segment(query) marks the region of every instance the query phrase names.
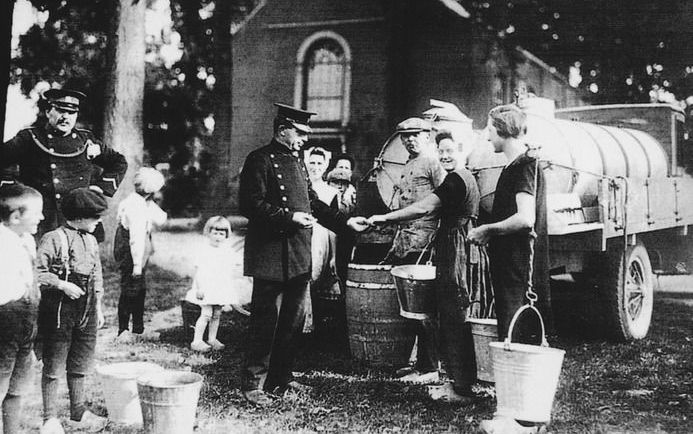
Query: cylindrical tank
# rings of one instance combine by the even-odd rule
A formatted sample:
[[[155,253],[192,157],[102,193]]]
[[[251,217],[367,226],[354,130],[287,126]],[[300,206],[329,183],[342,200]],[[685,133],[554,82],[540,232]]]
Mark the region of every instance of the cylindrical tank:
[[[544,171],[547,182],[547,193],[574,193],[578,195],[583,206],[594,206],[597,197],[598,181],[601,176],[623,176],[636,179],[667,177],[668,173],[668,157],[662,145],[650,135],[640,130],[556,119],[553,114],[553,105],[543,104],[544,98],[528,99],[522,107],[527,114],[528,130],[526,141],[531,147],[538,147],[540,158],[552,162]],[[468,166],[476,172],[484,210],[490,211],[497,179],[506,162],[503,154],[494,152],[485,130],[474,132],[474,147],[468,159]],[[406,152],[397,137],[393,136],[385,143],[382,153],[382,169],[376,172],[379,191],[387,205],[393,193],[393,186],[400,177],[402,167],[406,161]]]
[[[638,179],[667,177],[668,173],[667,155],[660,143],[647,133],[638,130],[556,119],[552,110],[537,110],[531,106],[523,108],[527,115],[528,130],[526,140],[531,147],[538,147],[540,157],[552,163],[543,171],[547,181],[547,193],[576,193],[580,198],[583,206],[594,206],[597,195],[598,181],[601,176],[621,176]],[[479,172],[480,189],[483,195],[493,191],[502,168],[497,166],[506,164],[504,154],[494,154],[491,144],[487,141],[479,140],[469,160],[469,166]],[[488,208],[488,202],[483,207]]]

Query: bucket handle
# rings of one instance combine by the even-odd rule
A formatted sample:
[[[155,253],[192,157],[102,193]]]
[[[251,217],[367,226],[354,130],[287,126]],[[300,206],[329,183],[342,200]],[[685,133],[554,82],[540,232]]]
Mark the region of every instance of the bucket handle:
[[[510,350],[510,345],[512,342],[512,335],[515,324],[518,319],[523,311],[529,309],[535,312],[539,320],[541,327],[541,336],[542,340],[541,345],[543,347],[547,347],[549,346],[548,342],[546,338],[545,327],[542,315],[536,307],[530,304],[525,304],[518,309],[515,313],[510,323],[508,333],[504,341],[504,350]]]
[[[438,232],[440,228],[440,220],[438,220],[437,226],[435,231],[430,239],[427,244],[421,252],[415,264],[415,265],[419,265],[426,251],[429,250],[429,256],[428,261],[424,264],[431,267],[432,262],[435,252],[435,248],[432,246],[435,240],[438,235]]]

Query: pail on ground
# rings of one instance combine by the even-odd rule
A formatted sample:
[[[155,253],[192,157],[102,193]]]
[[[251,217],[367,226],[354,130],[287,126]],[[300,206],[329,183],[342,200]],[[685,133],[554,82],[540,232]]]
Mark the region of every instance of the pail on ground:
[[[409,331],[406,318],[400,317],[395,287],[390,272],[393,266],[349,263],[346,297],[346,309],[349,345],[352,357],[357,360],[365,362],[375,367],[398,367],[407,365],[415,337]]]
[[[96,370],[101,380],[109,420],[128,425],[141,425],[143,421],[138,394],[136,379],[140,376],[147,373],[162,371],[162,367],[156,364],[148,362],[124,362],[98,366]]]
[[[397,290],[397,296],[400,309],[400,315],[408,319],[423,320],[427,319],[434,311],[434,303],[435,299],[434,288],[436,273],[436,268],[432,265],[415,264],[411,265],[403,265],[394,267],[391,271]]]
[[[489,382],[494,382],[493,373],[493,368],[489,344],[498,340],[497,327],[497,320],[490,318],[467,318],[466,321],[470,324],[473,341],[477,371],[477,379]]]
[[[195,416],[203,377],[196,373],[181,371],[164,370],[164,371],[145,374],[137,378],[137,383],[141,406],[145,432],[149,434],[189,434],[193,432],[195,421]]]
[[[508,336],[504,342],[490,342],[497,401],[497,414],[519,420],[534,422],[549,422],[554,398],[557,388],[565,351],[548,347],[545,337],[544,325],[538,310],[532,306],[525,305],[516,312],[509,327]],[[510,342],[514,325],[520,313],[526,309],[533,309],[539,317],[542,329],[543,342],[542,346],[514,343]]]

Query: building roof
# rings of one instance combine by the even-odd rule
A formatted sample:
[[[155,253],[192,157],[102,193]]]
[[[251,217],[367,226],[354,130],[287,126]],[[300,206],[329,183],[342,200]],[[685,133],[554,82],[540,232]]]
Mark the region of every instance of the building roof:
[[[230,27],[230,31],[233,36],[244,28],[246,24],[252,20],[262,8],[266,6],[268,0],[260,0],[253,10],[241,21],[236,23],[232,23]],[[437,0],[448,9],[460,17],[467,19],[472,15],[456,0]]]
[[[249,22],[253,19],[262,8],[264,8],[267,3],[267,0],[259,0],[257,4],[253,9],[242,21],[235,23],[231,23],[230,30],[231,34],[234,35],[240,31]]]

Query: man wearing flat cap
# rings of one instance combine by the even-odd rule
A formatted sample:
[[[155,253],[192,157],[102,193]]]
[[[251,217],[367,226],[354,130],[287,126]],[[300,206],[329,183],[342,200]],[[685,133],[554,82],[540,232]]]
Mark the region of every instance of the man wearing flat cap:
[[[428,151],[431,123],[423,118],[413,117],[400,122],[395,129],[410,157],[404,166],[395,193],[395,207],[399,209],[404,208],[428,196],[443,182],[446,172],[434,154]],[[432,243],[438,226],[439,216],[436,212],[416,219],[400,223],[394,239],[388,261],[394,265],[414,264],[420,261],[424,262],[430,260]],[[422,384],[436,383],[439,377],[438,370],[439,361],[432,318],[412,318],[411,325],[417,337],[417,358],[415,366],[398,370],[401,381]]]
[[[115,193],[127,169],[127,163],[125,157],[99,141],[90,130],[75,128],[78,114],[85,96],[82,92],[66,89],[50,89],[44,93],[39,105],[45,113],[47,120],[46,126],[37,126],[21,130],[16,136],[0,147],[0,185],[7,183],[20,182],[35,188],[42,193],[44,206],[43,214],[45,218],[39,227],[38,236],[57,227],[65,221],[60,204],[66,194],[73,189],[81,187],[89,187],[110,197]]]
[[[295,337],[302,329],[305,318],[305,302],[311,270],[311,240],[312,226],[316,221],[336,233],[365,230],[367,226],[364,217],[349,218],[320,201],[311,187],[307,171],[300,153],[311,131],[308,122],[313,113],[282,104],[276,104],[277,114],[274,121],[273,138],[269,144],[250,153],[247,157],[240,176],[239,199],[241,213],[249,219],[244,252],[244,273],[254,278],[247,354],[243,372],[242,385],[246,399],[257,405],[265,405],[271,402],[270,394],[281,394],[288,389],[306,390],[307,387],[292,380],[292,371],[295,354]]]

